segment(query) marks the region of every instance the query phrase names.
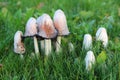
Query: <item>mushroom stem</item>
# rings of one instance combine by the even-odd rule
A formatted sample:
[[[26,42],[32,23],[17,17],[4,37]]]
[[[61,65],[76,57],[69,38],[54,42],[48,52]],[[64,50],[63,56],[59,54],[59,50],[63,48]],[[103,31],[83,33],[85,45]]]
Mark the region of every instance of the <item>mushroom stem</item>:
[[[20,57],[23,61],[24,58],[25,57],[21,54],[20,53]]]
[[[45,47],[45,40],[42,40],[40,41],[41,51],[44,51]]]
[[[33,39],[34,37],[34,46],[35,52],[38,56],[39,50],[37,40],[37,39],[34,35]]]
[[[57,36],[56,47],[56,52],[60,52],[61,50],[61,46],[60,48],[61,42],[61,36]]]
[[[45,55],[49,55],[50,52],[51,54],[51,48],[52,50],[51,45],[51,39],[45,39]]]

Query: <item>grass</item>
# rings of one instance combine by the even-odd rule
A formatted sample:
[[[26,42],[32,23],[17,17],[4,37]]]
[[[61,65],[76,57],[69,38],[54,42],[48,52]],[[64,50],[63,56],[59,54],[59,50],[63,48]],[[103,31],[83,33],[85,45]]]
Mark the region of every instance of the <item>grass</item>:
[[[0,0],[0,63],[4,65],[3,66],[0,70],[0,79],[3,80],[40,80],[38,79],[45,80],[119,80],[120,78],[120,32],[119,34],[120,28],[120,9],[120,1],[118,0],[114,1],[114,0],[81,0],[67,0],[63,1],[59,0],[26,0]],[[67,19],[68,26],[71,33],[70,36],[66,37],[61,40],[63,40],[62,45],[63,50],[58,56],[53,50],[53,52],[48,58],[45,64],[44,62],[44,58],[42,55],[38,58],[32,57],[31,55],[34,51],[33,44],[33,40],[29,39],[25,40],[26,52],[24,55],[24,59],[21,59],[19,55],[15,54],[13,51],[13,40],[15,32],[18,30],[24,31],[27,20],[32,16],[36,18],[44,13],[48,13],[52,18],[56,9],[61,9],[65,12]],[[107,52],[106,53],[107,57],[101,64],[97,64],[95,65],[93,70],[89,73],[86,72],[84,59],[86,55],[86,52],[82,50],[82,45],[83,37],[85,33],[89,33],[92,35],[94,43],[93,44],[93,49],[92,49],[94,53],[96,58],[103,51]],[[109,39],[109,44],[107,48],[108,49],[101,48],[99,43],[95,41],[94,37],[97,30],[100,26],[102,26],[106,28],[108,33]],[[72,42],[75,48],[75,51],[71,52],[69,52],[68,47],[68,42]]]

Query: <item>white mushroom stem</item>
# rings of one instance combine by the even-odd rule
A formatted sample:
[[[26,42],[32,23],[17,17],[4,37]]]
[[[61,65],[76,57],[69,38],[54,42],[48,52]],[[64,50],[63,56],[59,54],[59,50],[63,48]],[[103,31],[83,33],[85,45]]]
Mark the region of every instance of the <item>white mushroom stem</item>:
[[[51,52],[52,47],[51,46],[51,39],[45,39],[45,55],[49,55]]]
[[[55,46],[56,44],[56,52],[60,52],[61,50],[61,36],[57,36],[57,40]]]
[[[21,54],[20,53],[20,57],[23,61],[24,58],[25,57]]]
[[[35,53],[38,54],[39,53],[38,42],[37,44],[37,39],[34,35],[33,39],[34,37],[34,45]]]
[[[44,51],[45,47],[45,40],[41,40],[40,42],[41,50]]]

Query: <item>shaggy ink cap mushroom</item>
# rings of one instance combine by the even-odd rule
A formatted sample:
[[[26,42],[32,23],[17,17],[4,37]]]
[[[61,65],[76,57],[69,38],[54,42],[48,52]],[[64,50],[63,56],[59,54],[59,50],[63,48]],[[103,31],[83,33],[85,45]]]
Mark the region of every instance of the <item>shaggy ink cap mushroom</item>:
[[[22,38],[23,34],[21,30],[20,32],[19,30],[15,33],[14,38],[14,52],[20,54],[21,54],[25,53],[25,49],[24,44],[22,41],[23,41]]]
[[[88,50],[92,49],[92,36],[90,34],[86,34],[84,35],[83,44],[83,49]]]
[[[60,36],[65,36],[70,34],[69,30],[68,29],[66,17],[63,11],[59,9],[55,12],[53,19],[55,28],[57,29],[59,37]]]
[[[34,41],[35,54],[36,52],[38,56],[39,50],[37,40],[37,36],[36,38],[37,32],[37,26],[36,19],[32,17],[30,17],[28,21],[27,21],[25,35],[23,36],[28,37],[33,37]]]
[[[38,35],[46,39],[55,38],[57,36],[57,32],[53,24],[53,22],[51,18],[48,14],[44,14],[37,19],[38,31]]]
[[[107,47],[108,43],[108,39],[107,30],[103,27],[101,27],[97,30],[96,35],[96,39],[97,41],[101,41],[102,42],[104,47]]]
[[[51,18],[48,14],[44,14],[37,19],[38,31],[38,35],[42,37],[43,38],[45,39],[42,41],[41,42],[41,48],[44,49],[45,53],[45,55],[49,55],[49,53],[51,53],[52,48],[51,43],[51,39],[53,39],[57,36],[57,32],[53,24],[53,22]],[[43,45],[42,46],[42,44],[43,44]]]
[[[28,19],[30,20],[27,21],[25,32],[25,35],[24,36],[28,37],[35,36],[37,33],[37,28],[36,19],[32,17]]]
[[[86,68],[87,71],[90,71],[92,67],[93,64],[95,64],[95,57],[93,51],[88,51],[85,58]]]

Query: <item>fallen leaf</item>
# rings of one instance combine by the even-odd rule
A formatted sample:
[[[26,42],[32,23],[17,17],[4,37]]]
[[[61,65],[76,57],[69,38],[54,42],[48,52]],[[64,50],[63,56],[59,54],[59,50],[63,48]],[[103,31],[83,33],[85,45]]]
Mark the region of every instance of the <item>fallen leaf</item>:
[[[104,63],[107,58],[106,52],[104,51],[102,51],[97,57],[97,63],[100,64]]]

